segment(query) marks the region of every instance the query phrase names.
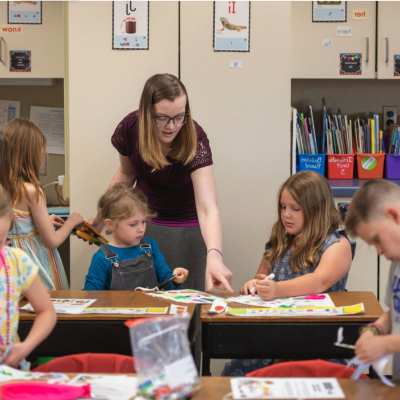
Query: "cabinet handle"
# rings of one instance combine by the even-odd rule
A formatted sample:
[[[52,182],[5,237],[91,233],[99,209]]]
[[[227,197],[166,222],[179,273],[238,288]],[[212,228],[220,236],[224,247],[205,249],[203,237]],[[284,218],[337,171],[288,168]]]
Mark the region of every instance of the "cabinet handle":
[[[5,62],[3,60],[3,54],[2,45],[3,37],[0,37],[0,61],[1,63]]]
[[[389,38],[386,38],[386,63],[390,62],[389,61]]]
[[[366,63],[370,62],[369,61],[369,39],[367,36],[366,41],[367,48],[366,51]]]

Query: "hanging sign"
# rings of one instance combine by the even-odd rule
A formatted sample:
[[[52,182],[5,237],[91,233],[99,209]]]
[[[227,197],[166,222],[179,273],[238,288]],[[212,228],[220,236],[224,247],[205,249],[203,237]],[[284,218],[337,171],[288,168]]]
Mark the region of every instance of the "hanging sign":
[[[340,56],[340,75],[362,75],[362,54],[360,53],[341,53]]]
[[[216,1],[214,4],[214,19],[213,30],[214,28],[213,41],[214,51],[246,52],[250,52],[250,1]]]
[[[12,72],[31,72],[31,51],[24,51],[18,50],[14,51],[10,50],[10,67],[9,71]]]
[[[149,50],[149,1],[113,1],[113,26],[112,49],[125,50]]]
[[[8,1],[8,24],[42,24],[42,1]]]

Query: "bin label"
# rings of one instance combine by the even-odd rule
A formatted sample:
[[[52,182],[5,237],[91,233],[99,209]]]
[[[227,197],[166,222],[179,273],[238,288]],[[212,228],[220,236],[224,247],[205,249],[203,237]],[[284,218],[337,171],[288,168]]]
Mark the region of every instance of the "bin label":
[[[364,157],[361,162],[362,166],[363,169],[368,170],[373,170],[376,166],[377,165],[376,160],[374,157]]]

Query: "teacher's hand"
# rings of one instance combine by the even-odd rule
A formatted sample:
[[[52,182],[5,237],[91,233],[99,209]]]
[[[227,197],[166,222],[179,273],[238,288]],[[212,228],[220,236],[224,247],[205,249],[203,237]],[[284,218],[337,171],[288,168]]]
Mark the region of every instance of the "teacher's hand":
[[[215,255],[210,253],[208,256],[207,261],[206,275],[207,285],[208,290],[212,290],[213,287],[220,290],[227,290],[233,293],[233,290],[230,285],[232,281],[233,275],[231,271],[225,266],[220,255]]]

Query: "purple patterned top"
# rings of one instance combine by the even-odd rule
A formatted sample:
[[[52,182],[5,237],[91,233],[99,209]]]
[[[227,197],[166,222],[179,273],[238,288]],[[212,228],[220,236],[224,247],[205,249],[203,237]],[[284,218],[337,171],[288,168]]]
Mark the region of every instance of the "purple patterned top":
[[[118,125],[111,139],[112,144],[120,154],[129,158],[137,176],[137,188],[141,189],[148,198],[150,208],[158,213],[157,219],[152,223],[171,226],[199,226],[196,208],[193,184],[191,178],[191,173],[200,168],[213,165],[212,155],[207,135],[198,124],[194,122],[198,138],[196,151],[194,159],[187,165],[183,165],[182,162],[166,157],[172,164],[161,170],[153,172],[151,167],[143,161],[139,154],[138,137],[138,111],[134,111],[124,118]]]

